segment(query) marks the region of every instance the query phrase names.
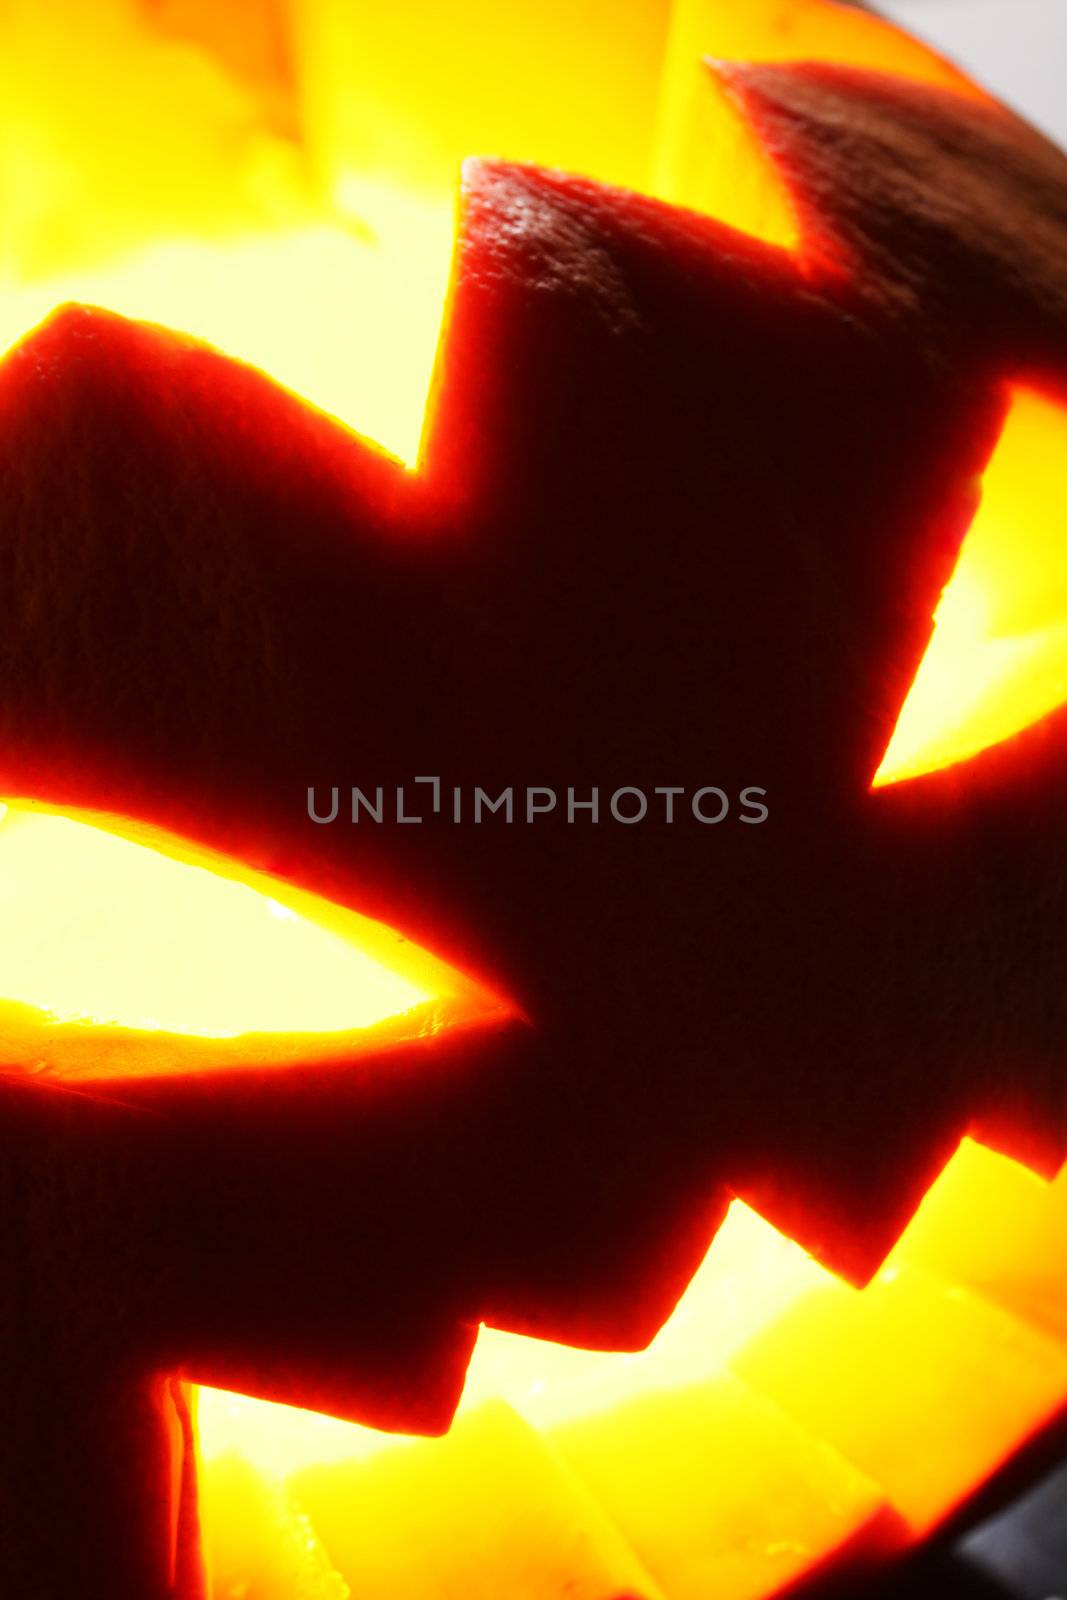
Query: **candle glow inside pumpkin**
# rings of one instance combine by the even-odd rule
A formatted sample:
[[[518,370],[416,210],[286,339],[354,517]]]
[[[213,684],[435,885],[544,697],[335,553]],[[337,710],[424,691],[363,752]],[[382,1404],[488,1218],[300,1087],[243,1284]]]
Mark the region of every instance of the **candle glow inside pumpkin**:
[[[58,304],[75,298],[187,331],[256,366],[415,467],[450,269],[455,172],[463,156],[479,152],[555,164],[710,213],[804,259],[806,244],[788,190],[726,98],[714,90],[701,57],[846,60],[976,94],[951,68],[871,17],[807,0],[740,8],[702,0],[540,8],[535,30],[488,0],[407,8],[401,28],[388,10],[321,1],[231,8],[251,35],[267,16],[286,43],[284,61],[232,62],[232,36],[197,3],[57,0],[45,11],[21,0],[5,12],[0,85],[9,128],[0,179],[6,224],[0,255],[0,349],[11,347]],[[788,1549],[738,1546],[715,1591],[724,1600],[756,1600],[799,1575],[890,1506],[902,1540],[927,1530],[1060,1406],[1067,1391],[1067,1284],[1048,1261],[1065,1194],[991,1153],[964,1146],[874,1285],[851,1291],[738,1203],[675,1315],[645,1354],[596,1355],[484,1332],[458,1425],[498,1398],[556,1450],[587,1462],[612,1450],[603,1418],[646,1403],[626,1448],[665,1449],[657,1398],[742,1379],[798,1415],[821,1450],[828,1439],[854,1467],[836,1514],[799,1500]],[[433,979],[397,970],[300,914],[231,873],[186,866],[74,820],[31,815],[14,805],[0,827],[3,999],[62,1020],[211,1036],[371,1026],[436,996]],[[933,641],[875,783],[932,772],[1019,732],[1067,697],[1067,594],[1052,535],[1065,417],[1048,399],[1017,390],[977,518],[939,610]],[[347,1582],[318,1540],[298,1471],[441,1449],[206,1390],[200,1403],[209,1553],[223,1599],[254,1579],[256,1600],[341,1600]],[[217,963],[201,964],[207,987],[161,996],[157,952],[138,951],[134,907],[147,895],[176,947],[224,918],[251,984],[226,969],[221,1012]],[[945,1455],[902,1470],[893,1408],[907,1409],[919,1366],[937,1392]],[[725,1468],[674,1446],[684,1471],[707,1479],[709,1505],[753,1467],[750,1420],[742,1404],[736,1437],[718,1441]],[[804,1351],[841,1350],[840,1391],[824,1363],[821,1419],[805,1411]],[[875,1332],[863,1347],[870,1416],[851,1416],[850,1326],[868,1317]],[[262,1011],[264,938],[275,947],[300,1008]],[[259,1556],[240,1546],[250,1482],[265,1497]],[[973,1344],[966,1397],[952,1387],[962,1326]],[[488,1566],[486,1593],[507,1593],[515,1575]],[[485,1503],[493,1506],[494,1455],[485,1449]],[[987,1218],[988,1252],[974,1248],[975,1217]],[[771,1454],[755,1463],[765,1478],[780,1467]],[[593,1434],[565,1433],[596,1417]]]

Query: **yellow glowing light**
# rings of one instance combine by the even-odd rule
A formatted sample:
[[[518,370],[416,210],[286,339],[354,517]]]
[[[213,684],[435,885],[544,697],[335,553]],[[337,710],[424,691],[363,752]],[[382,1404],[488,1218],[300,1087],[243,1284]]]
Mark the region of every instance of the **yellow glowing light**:
[[[1066,1280],[1058,1245],[1067,1213],[1067,1172],[1051,1186],[1005,1158],[965,1140],[875,1281],[861,1292],[844,1285],[737,1202],[691,1286],[648,1351],[633,1355],[594,1354],[482,1330],[456,1423],[445,1440],[395,1439],[354,1425],[217,1391],[201,1390],[199,1427],[209,1563],[236,1584],[256,1562],[265,1600],[282,1600],[296,1542],[320,1583],[413,1600],[459,1592],[490,1596],[522,1589],[539,1600],[562,1592],[764,1600],[846,1544],[915,1537],[947,1513],[1067,1399]],[[997,1218],[988,1251],[973,1228],[973,1217]],[[259,1529],[254,1555],[244,1532],[252,1518]]]
[[[409,191],[449,195],[462,161],[470,155],[539,162],[639,190],[646,187],[655,135],[664,47],[672,9],[670,0],[585,0],[577,9],[570,0],[540,0],[536,7],[485,0],[409,0],[403,7],[353,3],[349,0],[302,0],[290,8],[304,96],[308,145],[319,170],[331,182],[347,171],[383,177]]]
[[[265,894],[68,818],[9,809],[0,823],[0,981],[6,998],[34,1006],[58,1022],[83,1021],[228,1037],[247,1031],[328,1031],[367,1026],[427,999],[424,993],[354,947]]]
[[[747,1339],[778,1316],[803,1294],[830,1280],[828,1272],[741,1202],[734,1203],[705,1261],[666,1325],[646,1351],[632,1354],[582,1350],[483,1328],[468,1373],[460,1410],[464,1414],[501,1399],[540,1431],[615,1407],[636,1393],[683,1388],[713,1376]],[[201,1448],[207,1459],[235,1451],[267,1476],[282,1478],[302,1467],[361,1458],[396,1444],[396,1438],[299,1409],[274,1405],[222,1391],[202,1389],[199,1402]]]
[[[816,0],[754,0],[738,9],[696,0],[592,0],[577,11],[568,0],[547,0],[533,12],[484,0],[422,1],[399,8],[323,0],[285,0],[277,6],[278,34],[290,40],[283,87],[241,42],[264,17],[254,4],[226,33],[215,8],[118,0],[53,0],[47,8],[13,0],[4,9],[0,78],[0,200],[6,224],[0,246],[0,354],[61,303],[79,300],[196,335],[265,372],[412,465],[417,459],[450,265],[459,163],[470,154],[522,159],[645,191],[712,214],[774,243],[795,245],[798,231],[789,192],[735,109],[717,92],[701,58],[852,60],[966,89],[965,80],[886,25]],[[166,17],[181,16],[183,39],[163,32]]]
[[[878,786],[921,775],[963,761],[1031,726],[1067,701],[1067,543],[1063,536],[1063,502],[1067,484],[1067,409],[1034,392],[1015,389],[1009,415],[983,480],[981,503],[935,615],[934,633],[874,782]]]
[[[29,805],[9,804],[0,810],[0,1049],[3,1061],[69,1076],[97,1076],[104,1072],[191,1070],[210,1065],[263,1064],[358,1048],[360,1035],[391,1018],[421,1033],[441,1026],[443,1018],[485,1008],[461,977],[380,925],[321,899],[223,861],[204,862],[172,840],[162,848]]]
[[[634,1595],[762,1600],[889,1517],[898,1537],[929,1527],[1067,1399],[1063,1178],[1052,1188],[971,1146],[941,1179],[882,1275],[862,1293],[843,1286],[739,1203],[662,1334],[640,1355],[585,1353],[483,1330],[455,1429],[443,1441],[397,1440],[337,1420],[208,1390],[199,1397],[206,1545],[217,1596],[326,1600],[376,1593],[400,1599]],[[60,303],[76,298],[205,337],[415,463],[448,272],[457,163],[469,153],[531,160],[656,193],[792,249],[799,229],[790,194],[701,58],[842,60],[976,94],[956,72],[878,21],[821,0],[755,0],[743,7],[692,0],[542,4],[535,14],[482,0],[364,8],[336,0],[277,0],[292,47],[288,91],[224,69],[188,6],[187,42],[161,36],[148,18],[183,8],[131,0],[13,0],[4,8],[0,140],[0,352]],[[16,802],[0,810],[0,1052],[4,1066],[84,1077],[304,1060],[316,1047],[346,1051],[391,1018],[418,1032],[496,1004],[382,927],[227,862]],[[1064,647],[1049,507],[1063,420],[1045,401],[1019,394],[955,582],[939,609],[936,648],[952,657],[918,736],[903,718],[878,782],[960,759],[1049,710],[1049,674]],[[1019,1231],[984,1253],[970,1217],[1020,1218]],[[959,692],[973,687],[1015,709],[978,725]]]
[[[324,224],[224,242],[178,240],[143,247],[109,268],[70,274],[0,291],[0,355],[59,304],[74,302],[105,306],[137,319],[192,332],[226,354],[264,369],[276,380],[410,464],[416,459],[446,284],[453,227],[452,207],[350,185],[346,193],[358,207],[364,230]],[[373,384],[360,379],[368,372],[376,375]]]
[[[880,1273],[861,1294],[833,1281],[790,1309],[775,1327],[759,1335],[735,1363],[740,1375],[879,1483],[914,1536],[927,1533],[979,1486],[1018,1445],[1055,1417],[1067,1399],[1067,1284],[1061,1252],[1067,1211],[1067,1168],[1050,1184],[1008,1159],[966,1140],[928,1195]]]
[[[228,71],[218,51],[218,21],[187,6],[182,39],[165,36],[149,9],[133,0],[58,0],[44,12],[23,0],[4,9],[1,73],[0,199],[6,224],[0,247],[0,353],[9,348],[60,303],[82,301],[188,332],[255,366],[408,462],[416,461],[450,266],[459,162],[469,154],[509,155],[640,186],[649,163],[667,0],[643,0],[625,13],[603,0],[577,17],[566,0],[555,0],[556,18],[470,0],[452,6],[356,7],[320,0],[280,5],[292,89],[279,117],[278,85]]]
[[[542,1429],[615,1407],[633,1394],[686,1387],[710,1377],[759,1328],[772,1321],[796,1299],[828,1276],[801,1248],[781,1235],[742,1202],[734,1202],[711,1250],[672,1315],[648,1349],[637,1354],[588,1352],[485,1329],[481,1333],[468,1375],[462,1405],[465,1410],[493,1398],[503,1398],[530,1424]]]
[[[365,171],[318,178],[294,106],[287,135],[272,127],[273,103],[225,71],[209,50],[158,35],[135,0],[57,0],[46,15],[22,0],[4,9],[0,83],[4,113],[0,138],[0,193],[6,224],[0,248],[0,352],[6,350],[59,304],[79,300],[191,333],[261,369],[412,464],[416,456],[449,269],[454,205],[452,192],[392,183]]]

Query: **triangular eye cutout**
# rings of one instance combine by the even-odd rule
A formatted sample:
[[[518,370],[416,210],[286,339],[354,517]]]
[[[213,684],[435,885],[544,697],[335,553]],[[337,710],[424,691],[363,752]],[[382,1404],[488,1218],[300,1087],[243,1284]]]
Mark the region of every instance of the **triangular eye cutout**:
[[[0,1061],[60,1079],[271,1065],[359,1052],[388,1034],[405,1037],[435,1031],[458,1016],[494,1009],[463,977],[377,922],[176,840],[107,819],[61,815],[25,802],[0,805]]]
[[[1067,701],[1067,408],[1029,390],[1015,388],[1004,429],[983,479],[981,503],[935,614],[935,630],[873,784],[877,787],[924,775],[965,760],[1025,730]]]

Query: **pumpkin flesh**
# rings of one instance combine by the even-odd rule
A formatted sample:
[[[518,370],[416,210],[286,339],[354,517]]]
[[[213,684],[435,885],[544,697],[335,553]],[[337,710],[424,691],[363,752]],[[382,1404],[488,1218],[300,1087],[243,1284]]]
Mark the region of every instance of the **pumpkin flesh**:
[[[361,1042],[358,1063],[293,1058],[282,1073],[246,1039],[240,1072],[101,1074],[86,1106],[13,1092],[28,1147],[119,1152],[134,1203],[104,1253],[167,1264],[137,1322],[141,1345],[209,1380],[402,1428],[444,1426],[478,1321],[609,1349],[646,1344],[676,1303],[735,1192],[840,1271],[869,1277],[968,1126],[1050,1170],[1063,1158],[1057,789],[1064,756],[1047,717],[950,775],[870,794],[975,508],[974,484],[1002,435],[1010,379],[1052,394],[1064,322],[1047,203],[1063,172],[1012,119],[951,89],[913,89],[840,71],[763,67],[729,79],[785,168],[800,230],[786,249],[640,196],[511,164],[468,169],[449,311],[420,473],[413,477],[260,378],[186,339],[85,310],[63,313],[15,351],[0,374],[4,476],[19,512],[6,548],[2,792],[161,829],[390,928],[464,974],[471,993],[508,996],[485,1025]],[[774,839],[716,841],[659,828],[596,841],[550,827],[523,840],[422,827],[397,837],[309,827],[300,802],[307,783],[410,782],[416,768],[470,783],[698,780],[708,749],[731,768],[708,781],[768,782],[782,823]],[[974,223],[953,209],[916,231],[876,188],[899,135],[903,157],[967,150]],[[1003,274],[995,227],[1002,173],[1026,174],[1012,237],[1032,244],[1024,269]],[[973,296],[945,305],[961,246],[971,251]]]

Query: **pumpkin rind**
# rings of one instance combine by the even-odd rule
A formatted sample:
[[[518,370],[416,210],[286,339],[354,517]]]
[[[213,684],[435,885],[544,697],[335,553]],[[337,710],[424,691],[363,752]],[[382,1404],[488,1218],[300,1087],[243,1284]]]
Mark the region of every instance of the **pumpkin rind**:
[[[952,773],[873,795],[868,788],[924,645],[1003,414],[1006,377],[1062,378],[1065,283],[1046,209],[1063,169],[1018,122],[944,94],[820,68],[734,72],[834,247],[796,260],[696,216],[555,173],[483,164],[468,169],[452,306],[425,469],[415,479],[256,376],[181,338],[77,308],[57,316],[0,368],[0,791],[117,813],[220,849],[388,923],[512,999],[516,1012],[492,1027],[399,1045],[350,1067],[100,1084],[84,1107],[52,1092],[11,1086],[5,1128],[31,1162],[58,1149],[99,1214],[98,1176],[133,1161],[139,1202],[89,1251],[128,1285],[145,1259],[167,1263],[145,1315],[166,1359],[199,1375],[398,1427],[444,1427],[478,1320],[604,1347],[639,1347],[666,1317],[736,1190],[829,1263],[860,1280],[874,1270],[960,1134],[972,1124],[1050,1166],[1066,1149],[1062,714]],[[308,785],[405,784],[422,772],[465,787],[766,787],[773,811],[766,827],[620,826],[315,827],[303,806]],[[989,232],[1005,180],[1029,256],[1008,261]],[[889,149],[917,180],[886,192],[871,163]]]

